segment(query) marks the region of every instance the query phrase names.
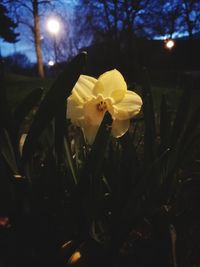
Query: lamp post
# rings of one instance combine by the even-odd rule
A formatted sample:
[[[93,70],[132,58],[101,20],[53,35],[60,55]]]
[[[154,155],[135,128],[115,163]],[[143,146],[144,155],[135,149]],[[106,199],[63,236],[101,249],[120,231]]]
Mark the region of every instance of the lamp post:
[[[59,33],[60,29],[60,24],[58,20],[54,18],[50,18],[47,22],[47,28],[49,32],[53,35],[53,43],[54,51],[55,59],[55,63],[56,65],[58,60],[57,45],[57,34]]]

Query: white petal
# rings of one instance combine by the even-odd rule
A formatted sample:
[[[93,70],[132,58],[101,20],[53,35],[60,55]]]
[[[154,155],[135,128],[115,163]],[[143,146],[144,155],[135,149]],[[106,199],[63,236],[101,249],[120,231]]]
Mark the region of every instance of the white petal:
[[[82,74],[79,78],[72,91],[72,94],[77,95],[78,95],[81,101],[84,102],[90,99],[93,95],[93,89],[97,81],[95,78],[89,76],[83,75]]]
[[[122,136],[128,131],[130,124],[130,120],[114,120],[112,124],[112,132],[111,132],[114,137],[118,138]]]
[[[130,91],[127,91],[123,99],[118,103],[114,105],[113,106],[114,110],[113,117],[117,119],[124,120],[129,119],[133,117],[139,113],[142,105],[142,100],[140,96],[134,92]]]
[[[94,125],[100,125],[105,113],[105,111],[99,111],[96,104],[101,103],[99,102],[103,100],[100,96],[98,98],[94,98],[89,101],[85,103],[84,108],[84,116],[87,122],[87,124]]]
[[[102,93],[103,93],[105,88],[104,87],[103,83],[99,80],[98,79],[94,87],[93,92],[94,95],[97,96],[100,94],[102,95]]]
[[[90,145],[92,145],[94,141],[99,128],[99,125],[84,125],[86,126],[82,128],[83,132],[86,142]]]
[[[71,120],[72,123],[78,126],[80,126],[80,121],[83,117],[84,113],[83,109],[83,105],[80,104],[80,102],[78,102],[76,98],[72,95],[73,96],[68,97],[67,102],[67,112],[66,117]]]
[[[97,81],[97,79],[91,76],[85,75],[81,75],[81,77],[85,79],[86,80],[87,80],[93,84],[94,86]]]
[[[88,144],[92,144],[95,138],[99,127],[103,119],[105,112],[106,111],[99,111],[97,107],[97,104],[102,100],[100,96],[98,98],[94,98],[89,101],[85,103],[84,108],[84,121],[82,122],[82,126],[84,134],[86,141]]]
[[[127,90],[127,86],[125,81],[123,77],[120,72],[115,69],[107,72],[106,72],[99,77],[95,86],[93,92],[95,95],[102,94],[104,98],[110,97],[114,99],[115,102],[117,102],[121,100],[124,96],[124,95]]]

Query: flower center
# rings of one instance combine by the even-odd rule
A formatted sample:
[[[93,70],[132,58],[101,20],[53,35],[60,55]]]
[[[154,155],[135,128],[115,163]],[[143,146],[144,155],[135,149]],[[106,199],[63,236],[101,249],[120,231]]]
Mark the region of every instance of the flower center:
[[[107,109],[107,105],[105,101],[100,101],[97,105],[97,110],[101,112],[108,110]]]

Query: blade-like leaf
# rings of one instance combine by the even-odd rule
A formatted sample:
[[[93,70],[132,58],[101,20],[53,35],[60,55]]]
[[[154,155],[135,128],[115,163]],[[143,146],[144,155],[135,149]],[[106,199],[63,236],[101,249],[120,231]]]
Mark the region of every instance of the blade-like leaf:
[[[200,136],[199,125],[200,120],[199,115],[200,111],[200,107],[199,107],[192,112],[189,112],[189,107],[186,107],[188,115],[187,118],[186,122],[181,121],[185,124],[180,126],[178,121],[177,124],[173,127],[177,127],[176,131],[178,140],[177,141],[170,153],[169,156],[167,163],[166,170],[166,178],[167,176],[166,183],[166,192],[171,196],[174,189],[172,188],[176,186],[177,179],[174,179],[175,172],[180,168],[183,163],[184,160],[188,160],[195,145],[196,144],[198,144]],[[187,100],[186,96],[184,96],[184,101],[186,105]],[[179,114],[181,114],[181,111],[179,111]],[[182,116],[184,115],[182,112]],[[178,175],[177,178],[178,180]]]
[[[102,179],[103,165],[106,151],[109,139],[111,128],[111,123],[112,119],[109,113],[106,113],[102,122],[100,126],[96,137],[91,150],[88,156],[79,181],[74,201],[75,209],[80,210],[80,202],[85,217],[85,221],[80,223],[83,224],[79,227],[85,227],[87,232],[89,228],[91,221],[98,217],[101,212],[102,202],[103,202],[102,183],[103,185]]]
[[[168,162],[168,184],[171,184],[172,182],[174,172],[178,169],[183,161],[184,160],[190,156],[191,148],[194,148],[195,143],[197,144],[199,140],[200,134],[199,125],[200,119],[199,115],[200,111],[200,107],[193,111],[193,112],[187,122],[185,128],[179,141],[173,149]]]
[[[2,129],[0,135],[0,151],[5,160],[10,168],[11,172],[12,170],[13,175],[19,175],[19,171],[16,160],[14,151],[11,140],[8,133],[6,129]]]
[[[70,148],[69,142],[68,141],[66,137],[64,139],[64,148],[65,148],[64,152],[66,155],[65,159],[66,158],[67,167],[68,166],[71,172],[72,176],[74,180],[74,184],[77,184],[78,180],[77,174],[74,164],[71,153]]]
[[[156,153],[155,149],[156,147],[156,137],[155,122],[155,118],[153,100],[152,96],[150,83],[148,74],[146,69],[144,69],[143,76],[143,84],[142,89],[143,101],[143,105],[144,121],[145,125],[144,144],[145,166],[147,166],[152,163],[155,159]]]
[[[159,183],[159,164],[154,164],[157,163],[156,152],[157,154],[156,147],[156,136],[155,115],[154,106],[152,94],[151,89],[150,82],[147,71],[148,70],[144,69],[143,80],[143,86],[142,90],[143,96],[143,102],[144,124],[145,128],[144,139],[144,164],[145,170],[151,169],[151,172],[146,181],[147,185],[147,192],[149,192],[155,188]]]
[[[52,119],[55,115],[60,106],[63,102],[63,99],[66,99],[70,95],[71,91],[78,79],[83,70],[86,58],[86,53],[81,53],[76,57],[69,63],[67,65],[64,70],[59,76],[53,85],[48,92],[46,96],[42,102],[33,122],[28,133],[23,149],[23,157],[24,159],[28,157],[33,153],[34,147],[40,135],[44,129]]]
[[[163,94],[162,98],[160,110],[160,153],[162,154],[167,148],[169,144],[169,136],[171,128],[171,124],[170,126],[171,121],[171,117],[169,113],[169,111],[167,105],[166,97]]]
[[[187,153],[187,149],[185,148],[189,147],[191,142],[193,142],[193,139],[197,134],[200,135],[200,124],[199,126],[200,120],[200,105],[197,109],[192,112],[184,131],[183,136],[181,142],[182,142],[182,146],[181,147],[185,149],[184,154]]]
[[[129,133],[127,132],[121,139],[120,137],[120,142],[122,147],[121,152],[121,162],[116,163],[119,164],[121,163],[119,174],[120,176],[121,198],[124,199],[127,197],[131,190],[133,185],[137,184],[137,183],[141,176],[141,169],[140,163],[137,156],[136,150],[131,140]]]
[[[97,133],[95,140],[92,146],[92,148],[87,160],[86,159],[85,171],[84,171],[87,175],[87,173],[91,173],[94,177],[98,176],[102,169],[103,158],[105,157],[105,152],[109,138],[110,133],[111,129],[111,121],[112,121],[111,117],[109,113],[106,113],[102,122]]]
[[[186,82],[186,87],[185,87],[181,98],[180,101],[176,115],[176,116],[172,129],[172,131],[170,139],[170,147],[174,147],[175,145],[178,141],[183,131],[186,119],[189,111],[190,105],[192,103],[190,103],[192,92],[192,88],[190,88],[188,84],[188,87]]]
[[[60,104],[60,108],[57,111],[55,115],[55,148],[57,164],[59,167],[64,157],[63,152],[64,154],[64,138],[66,130],[66,101],[64,98],[63,100]]]
[[[35,105],[39,102],[41,98],[43,93],[43,89],[41,88],[37,88],[31,92],[27,97],[25,97],[21,104],[17,107],[14,113],[14,116],[17,129],[19,130],[19,127],[22,122],[26,116],[31,110],[34,106]]]
[[[6,89],[5,82],[3,77],[1,77],[0,82],[0,129],[5,128],[9,133],[11,140],[13,144],[16,144],[16,139],[15,124],[13,118],[8,102],[6,94]]]

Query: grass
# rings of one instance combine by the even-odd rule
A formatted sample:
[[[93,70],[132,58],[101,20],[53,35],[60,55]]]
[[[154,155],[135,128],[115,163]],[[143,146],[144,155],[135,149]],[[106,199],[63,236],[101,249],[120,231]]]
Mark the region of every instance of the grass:
[[[40,87],[44,88],[45,92],[49,88],[52,83],[52,79],[45,79],[43,80],[38,78],[25,76],[13,74],[5,74],[5,78],[7,95],[8,101],[10,106],[13,111],[29,93],[34,89]]]
[[[149,72],[149,74],[153,96],[155,108],[158,110],[160,106],[160,101],[163,94],[165,94],[172,110],[176,110],[177,105],[182,92],[182,84],[181,86],[182,73],[177,71],[157,70],[153,70]],[[25,97],[34,89],[38,87],[42,87],[46,92],[52,84],[53,79],[45,79],[43,80],[35,77],[31,77],[13,74],[6,74],[5,76],[6,86],[8,101],[12,110],[13,110],[20,104],[24,97]],[[195,90],[193,98],[193,106],[196,106],[200,97],[200,87],[199,90]],[[190,90],[190,88],[187,89]]]
[[[200,94],[200,85],[197,80],[198,79],[194,80],[193,81],[194,76],[186,76],[185,71],[171,70],[151,70],[149,73],[153,96],[154,101],[156,109],[158,109],[160,105],[160,100],[163,94],[166,95],[167,100],[172,110],[176,110],[180,97],[182,94],[183,89],[186,88],[187,90],[191,90],[191,86],[187,87],[186,82],[186,81],[190,80],[189,84],[190,84],[194,81],[195,85],[195,90],[193,90],[192,97],[192,103],[191,103],[194,109],[199,104]]]
[[[53,81],[52,79],[44,79],[44,80],[37,78],[7,73],[9,74],[5,74],[6,87],[8,100],[10,105],[12,109],[15,109],[17,105],[19,105],[23,98],[29,94],[32,90],[38,87],[42,87],[46,92],[51,85]],[[171,102],[176,102],[177,98],[180,94],[180,90],[174,87],[172,92],[172,88],[165,84],[154,83],[153,81],[153,85],[152,87],[154,98],[156,103],[158,103],[160,97],[163,93],[169,96],[170,103]]]

